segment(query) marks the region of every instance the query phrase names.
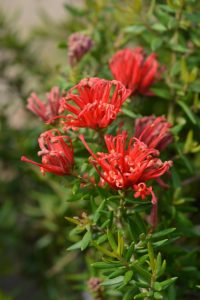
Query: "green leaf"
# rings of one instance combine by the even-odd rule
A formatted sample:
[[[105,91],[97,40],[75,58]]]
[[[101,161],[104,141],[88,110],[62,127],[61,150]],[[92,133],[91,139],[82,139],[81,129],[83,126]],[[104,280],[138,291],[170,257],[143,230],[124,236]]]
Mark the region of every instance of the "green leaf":
[[[141,117],[141,115],[140,114],[136,114],[128,109],[127,108],[123,108],[122,111],[125,115],[130,117],[134,119]]]
[[[166,269],[166,260],[163,260],[163,262],[160,270],[157,274],[158,277],[162,275],[162,273],[163,275]]]
[[[136,286],[136,285],[130,289],[128,289],[128,290],[124,295],[122,300],[133,300],[133,294],[137,287]]]
[[[102,286],[106,286],[115,285],[123,282],[124,278],[124,276],[118,276],[118,277],[111,279],[109,279],[101,283]]]
[[[179,175],[174,167],[171,168],[172,179],[173,185],[176,190],[178,188],[181,187],[181,180]]]
[[[160,32],[164,32],[168,29],[162,24],[160,23],[155,23],[150,27],[154,30]]]
[[[169,91],[169,89],[164,88],[152,87],[151,90],[158,96],[164,99],[168,99],[167,100],[171,99],[171,95]],[[152,50],[154,51],[153,48]]]
[[[66,249],[69,251],[79,249],[81,248],[81,242],[83,241],[79,241]]]
[[[138,35],[136,34],[141,34],[146,28],[142,25],[131,25],[133,26],[129,26],[124,29],[124,32],[128,33],[132,33]]]
[[[124,274],[125,270],[125,268],[120,268],[122,269],[116,270],[109,275],[108,278],[111,279],[112,279],[120,275]]]
[[[95,242],[93,242],[94,247],[96,248],[101,252],[106,255],[110,257],[112,257],[116,258],[116,254],[99,245]]]
[[[200,93],[200,80],[196,80],[196,81],[189,85],[189,89],[194,92],[199,93]]]
[[[117,245],[115,241],[114,237],[110,230],[108,230],[107,235],[109,243],[113,251],[117,252]]]
[[[157,273],[158,275],[161,269],[161,265],[162,261],[161,253],[159,252],[156,259],[155,267],[156,271],[156,275]]]
[[[167,239],[166,239],[156,242],[153,243],[154,246],[157,247],[163,246],[165,244],[167,244],[165,243],[169,240]]]
[[[146,233],[146,227],[144,222],[140,215],[141,214],[139,214],[135,212],[133,216],[133,219],[138,228],[139,228],[141,234],[142,233]]]
[[[175,145],[177,149],[178,153],[180,156],[180,157],[184,163],[190,173],[193,174],[193,167],[190,160],[183,154],[180,146],[178,143],[175,143]]]
[[[189,74],[185,58],[183,56],[181,59],[181,65],[180,63],[181,67],[181,78],[184,83],[188,83],[189,81]]]
[[[156,232],[152,234],[152,238],[158,238],[168,235],[176,230],[176,228],[168,228],[170,229],[161,230],[163,231]]]
[[[124,283],[125,285],[129,283],[128,282],[132,279],[133,273],[134,272],[130,270],[126,272],[124,276]]]
[[[115,269],[116,267],[116,266],[110,263],[100,262],[94,262],[96,263],[92,263],[91,266],[98,269]]]
[[[154,251],[152,246],[150,242],[148,242],[147,247],[148,247],[148,251],[150,262],[150,264],[152,272],[153,272],[155,268],[155,264]]]
[[[194,125],[195,123],[196,125],[196,121],[195,117],[193,113],[187,105],[187,104],[181,101],[177,101],[177,102],[179,105],[183,110]]]
[[[134,241],[135,242],[137,242],[138,241],[140,232],[139,231],[137,227],[132,219],[132,218],[129,217],[131,216],[128,216],[127,221],[129,225],[129,230],[131,237]]]
[[[108,219],[104,222],[103,223],[103,224],[99,226],[102,228],[102,229],[108,226],[109,228],[110,226],[109,227],[110,223],[110,219]]]
[[[86,249],[90,242],[92,238],[92,235],[90,230],[88,230],[83,237],[83,239],[81,241],[81,249],[82,251]]]
[[[151,274],[142,267],[137,263],[133,263],[131,266],[135,271],[139,273],[140,276],[148,282],[152,281],[151,280]]]
[[[117,252],[119,256],[122,256],[124,249],[124,240],[122,235],[120,231],[118,231],[118,243]]]
[[[187,53],[189,51],[188,48],[185,47],[179,44],[179,45],[172,43],[173,44],[169,44],[170,48],[175,51],[178,52],[183,53]]]
[[[107,239],[107,234],[104,234],[101,236],[96,240],[97,244],[99,244],[104,243]]]
[[[175,135],[176,135],[182,130],[186,123],[186,121],[184,118],[184,122],[175,126],[169,130],[174,134]]]
[[[185,154],[191,151],[191,150],[193,146],[193,130],[189,130],[189,132],[188,132],[184,146],[183,153]]]
[[[128,262],[129,261],[134,251],[135,246],[135,242],[132,242],[126,253],[125,258]]]
[[[167,280],[160,282],[156,282],[154,283],[154,287],[156,291],[161,291],[167,288],[168,287],[177,280],[178,277],[174,277],[172,278],[171,278]]]
[[[162,289],[161,284],[160,286],[160,282],[155,282],[153,286],[156,291],[161,291]]]
[[[104,208],[106,200],[104,199],[96,210],[94,216],[93,220],[95,224],[97,221],[98,221],[101,215],[101,212]]]
[[[159,299],[157,300],[162,299],[163,299],[163,296],[158,292],[156,292],[153,294],[154,298],[155,299]]]
[[[78,225],[81,223],[79,221],[73,218],[69,217],[65,217],[66,220],[74,224]]]
[[[151,292],[145,292],[137,294],[134,298],[135,299],[143,299],[143,300],[147,297],[151,297],[153,294],[152,290]]]

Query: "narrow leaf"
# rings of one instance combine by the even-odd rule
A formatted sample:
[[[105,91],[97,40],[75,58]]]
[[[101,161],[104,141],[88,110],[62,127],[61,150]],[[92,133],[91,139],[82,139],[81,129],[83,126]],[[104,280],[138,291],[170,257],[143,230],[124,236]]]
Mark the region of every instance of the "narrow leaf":
[[[94,247],[96,248],[101,252],[106,255],[110,257],[112,257],[116,258],[116,254],[110,251],[99,245],[95,242],[93,242]]]
[[[86,249],[90,242],[92,238],[92,235],[90,230],[88,231],[87,231],[83,237],[82,241],[81,242],[81,249],[82,251]]]
[[[151,274],[138,264],[137,263],[133,263],[131,266],[135,271],[139,273],[139,276],[140,274],[143,278],[144,279],[148,282],[152,281],[151,280]]]
[[[83,241],[79,241],[66,249],[69,251],[79,249],[81,248],[81,242]]]
[[[77,220],[73,218],[69,217],[65,217],[66,220],[74,224],[79,225],[80,222]]]
[[[117,252],[120,257],[123,253],[124,249],[124,240],[122,234],[121,235],[120,231],[118,231],[118,243]]]
[[[95,224],[99,219],[101,215],[101,212],[105,205],[106,200],[104,199],[99,206],[96,211],[94,215],[93,221],[94,221]]]
[[[110,246],[111,246],[112,250],[116,252],[117,250],[117,245],[115,241],[114,237],[110,230],[108,230],[107,235]]]
[[[124,108],[123,107],[122,111],[124,114],[134,119],[139,118],[137,117],[141,117],[141,115],[137,114],[136,114],[128,109]]]
[[[133,273],[133,271],[129,270],[131,271],[127,271],[124,276],[124,284],[128,284],[128,282],[132,279]]]
[[[117,270],[116,270],[109,275],[108,278],[111,279],[115,278],[116,277],[125,273],[125,268]]]
[[[196,120],[194,115],[190,108],[189,108],[187,104],[181,101],[177,101],[177,102],[179,105],[183,110],[186,114],[193,124],[196,124]]]
[[[152,271],[153,272],[155,268],[155,264],[154,251],[151,243],[149,242],[148,241],[147,248],[148,246],[148,251],[150,262],[150,264]]]
[[[102,286],[108,286],[118,284],[123,282],[124,278],[124,276],[118,276],[118,277],[111,279],[109,279],[101,283]]]
[[[166,229],[152,234],[152,238],[158,238],[168,235],[176,230],[176,228],[168,228],[170,229]]]
[[[167,280],[160,282],[156,282],[154,283],[154,287],[156,291],[160,291],[166,289],[168,287],[177,280],[177,277],[172,277],[174,278],[171,278]]]

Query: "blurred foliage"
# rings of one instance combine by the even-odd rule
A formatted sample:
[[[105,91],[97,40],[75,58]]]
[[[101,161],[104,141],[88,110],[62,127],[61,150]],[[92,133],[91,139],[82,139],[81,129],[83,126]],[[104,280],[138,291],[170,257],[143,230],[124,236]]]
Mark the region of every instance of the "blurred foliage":
[[[102,283],[106,299],[200,299],[199,284],[200,277],[199,266],[199,219],[198,214],[200,195],[199,191],[200,143],[200,98],[199,55],[200,45],[199,14],[200,4],[198,0],[183,0],[151,1],[85,0],[82,6],[65,4],[67,15],[66,19],[56,24],[43,13],[44,25],[35,29],[28,41],[22,41],[14,23],[6,18],[4,14],[0,14],[1,33],[0,84],[5,96],[2,97],[1,112],[0,162],[1,172],[0,180],[1,196],[0,224],[1,228],[0,261],[0,278],[4,278],[0,287],[3,291],[8,282],[10,286],[0,294],[0,299],[22,299],[26,279],[31,280],[37,293],[34,297],[38,299],[85,299],[82,290],[88,291],[86,281],[94,275],[105,279]],[[143,212],[149,212],[150,208],[149,203],[131,200],[134,210],[128,217],[121,212],[121,221],[126,228],[123,233],[116,229],[112,211],[120,211],[119,201],[122,195],[99,189],[92,190],[88,185],[81,191],[78,180],[70,190],[73,178],[61,179],[49,174],[43,177],[33,168],[26,168],[19,160],[22,153],[34,157],[37,150],[36,137],[44,130],[44,126],[27,112],[23,111],[23,115],[19,114],[19,106],[23,110],[20,100],[24,103],[31,90],[45,93],[52,82],[67,90],[85,76],[96,76],[108,79],[112,78],[108,66],[109,59],[117,50],[127,46],[139,46],[144,47],[147,53],[156,52],[160,63],[166,66],[165,78],[154,86],[155,97],[135,96],[135,100],[124,104],[124,111],[127,127],[131,128],[136,115],[167,115],[169,121],[173,123],[174,143],[168,150],[168,155],[174,162],[171,179],[172,188],[164,193],[160,192],[159,223],[155,233],[149,233],[144,223]],[[67,60],[51,69],[47,64],[42,64],[35,46],[33,39],[45,43],[49,39],[56,43],[61,52],[67,53],[67,39],[70,34],[77,31],[88,34],[95,43],[93,50],[86,54],[76,67],[70,69]],[[82,162],[87,156],[79,142],[75,140],[76,155],[81,157],[75,161],[81,168],[80,173],[89,171],[91,176],[95,173]],[[114,133],[122,117],[108,128],[109,133]],[[87,141],[96,139],[92,131],[87,131]],[[13,275],[20,279],[19,285],[11,285]],[[124,268],[124,257],[129,264],[128,268]],[[135,258],[135,262],[129,262],[132,254]],[[69,250],[80,249],[76,251],[66,251],[67,246]],[[78,221],[71,216],[79,216]],[[124,201],[130,201],[131,195]],[[124,243],[124,238],[131,243]],[[103,230],[98,231],[99,225]]]

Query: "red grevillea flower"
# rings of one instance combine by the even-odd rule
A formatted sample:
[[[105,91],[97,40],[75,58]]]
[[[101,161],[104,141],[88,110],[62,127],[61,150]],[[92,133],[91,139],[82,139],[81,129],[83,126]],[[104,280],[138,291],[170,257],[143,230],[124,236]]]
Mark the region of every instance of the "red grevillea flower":
[[[150,96],[154,94],[150,90],[150,88],[155,81],[159,79],[160,66],[156,58],[156,54],[152,53],[151,55],[146,58],[145,51],[141,48],[136,48],[134,49],[126,48],[119,51],[114,54],[109,63],[110,69],[115,79],[120,81],[129,89],[134,93],[139,93]]]
[[[79,135],[81,140],[91,155],[90,161],[94,166],[99,174],[103,183],[107,182],[113,189],[125,189],[131,187],[135,192],[134,197],[140,197],[144,200],[147,195],[152,195],[152,203],[156,203],[156,198],[151,187],[146,186],[147,181],[158,178],[164,174],[172,166],[172,161],[167,161],[163,162],[158,158],[159,152],[158,150],[152,148],[148,148],[147,145],[140,141],[134,137],[130,139],[127,147],[126,148],[127,134],[125,130],[121,133],[114,137],[110,135],[105,135],[105,141],[108,151],[107,153],[98,152],[97,154],[94,154],[85,141],[83,135]]]
[[[87,36],[78,32],[74,32],[76,33],[71,34],[68,40],[68,60],[70,65],[73,66],[79,61],[80,61],[83,56],[92,48],[94,44],[90,37]]]
[[[61,95],[58,87],[53,87],[47,95],[46,97],[47,99],[46,103],[42,102],[36,94],[34,93],[31,94],[27,101],[28,102],[27,107],[32,112],[37,115],[45,122],[49,121],[49,123],[53,123],[56,116],[58,116],[61,102]]]
[[[173,126],[168,122],[167,122],[165,117],[163,116],[158,117],[152,116],[146,116],[148,117],[144,117],[136,119],[135,124],[135,132],[134,136],[151,148],[155,148],[159,150],[159,151],[165,149],[173,140],[173,136],[171,132],[168,130]]]
[[[67,136],[62,136],[60,132],[56,129],[52,129],[41,134],[38,141],[41,151],[38,152],[38,156],[42,156],[42,163],[38,163],[29,159],[24,156],[21,157],[21,160],[39,166],[42,173],[45,174],[45,172],[53,173],[60,176],[65,175],[70,175],[71,173],[74,162],[73,153],[73,149],[71,139]]]
[[[97,78],[87,78],[82,80],[75,86],[68,93],[67,97],[63,98],[62,105],[62,109],[73,113],[62,117],[65,119],[64,124],[64,128],[77,127],[87,127],[95,129],[107,127],[116,117],[123,103],[127,98],[131,92],[125,88],[123,84],[117,81],[113,80],[111,81],[103,79]]]

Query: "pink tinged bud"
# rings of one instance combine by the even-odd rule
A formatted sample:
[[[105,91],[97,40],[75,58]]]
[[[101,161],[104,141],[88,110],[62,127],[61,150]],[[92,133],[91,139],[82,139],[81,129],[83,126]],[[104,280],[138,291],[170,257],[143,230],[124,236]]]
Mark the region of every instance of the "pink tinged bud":
[[[137,48],[133,49],[129,48],[124,49],[119,51],[114,54],[110,61],[109,66],[112,73],[115,79],[120,81],[129,89],[130,89],[133,94],[138,93],[145,95],[153,96],[153,93],[149,90],[153,84],[160,79],[161,68],[156,58],[156,54],[152,53],[149,57],[146,58],[146,54],[142,48]]]
[[[91,49],[94,45],[94,44],[90,37],[87,36],[78,32],[71,34],[70,37],[68,39],[68,60],[70,65],[73,66],[78,62],[79,62],[84,55],[91,50]]]
[[[45,122],[53,123],[55,118],[59,115],[59,113],[61,102],[61,95],[58,87],[53,87],[47,95],[46,98],[46,102],[42,102],[35,93],[31,94],[27,101],[28,102],[27,107],[30,111],[37,115]]]
[[[41,172],[44,174],[47,172],[55,174],[60,176],[67,175],[71,174],[74,163],[73,147],[71,140],[68,136],[62,136],[58,130],[54,129],[45,132],[41,134],[38,140],[39,145],[42,150],[38,152],[38,156],[42,156],[42,163],[38,163],[29,159],[22,155],[21,160],[25,162],[31,163],[40,167]]]
[[[149,221],[153,228],[154,230],[157,226],[158,222],[158,206],[157,202],[153,204],[151,210],[150,216],[149,217]]]
[[[105,135],[105,142],[108,150],[107,154],[102,152],[94,154],[86,142],[83,135],[80,135],[79,137],[91,155],[90,161],[93,165],[101,178],[101,185],[107,182],[113,189],[125,189],[131,187],[135,192],[134,197],[140,197],[144,200],[149,194],[152,198],[152,203],[155,204],[157,200],[151,186],[147,188],[146,182],[150,180],[158,178],[167,172],[172,165],[172,161],[167,161],[163,162],[157,157],[160,153],[156,149],[148,148],[145,144],[134,137],[130,139],[127,146],[127,134],[125,130],[116,136]]]
[[[97,78],[86,78],[81,81],[69,91],[67,97],[63,98],[61,105],[61,109],[64,111],[69,112],[66,116],[61,116],[64,120],[64,128],[68,128],[85,127],[96,129],[105,128],[113,122],[117,116],[120,111],[121,107],[123,103],[128,97],[130,93],[130,90],[126,89],[123,84],[115,80],[110,81],[108,80]]]
[[[170,131],[170,127],[171,129],[172,125],[166,121],[165,117],[161,116],[162,117],[147,116],[149,117],[144,117],[136,119],[135,124],[135,137],[137,138],[151,148],[155,148],[159,150],[164,150],[173,140],[173,136],[171,132]]]

